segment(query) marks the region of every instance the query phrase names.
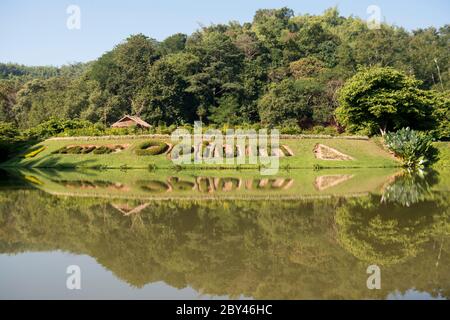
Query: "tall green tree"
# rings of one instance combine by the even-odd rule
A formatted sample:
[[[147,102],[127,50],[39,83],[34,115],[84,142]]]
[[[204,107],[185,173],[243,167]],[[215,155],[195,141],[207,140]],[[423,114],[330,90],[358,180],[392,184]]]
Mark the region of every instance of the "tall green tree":
[[[409,127],[417,129],[430,129],[434,123],[432,119],[433,101],[431,94],[419,88],[421,82],[410,76],[391,68],[374,67],[362,69],[348,81],[340,91],[339,98],[340,106],[336,109],[337,120],[351,132],[356,132],[364,129],[369,135],[380,131],[383,135],[388,131]]]
[[[186,120],[194,120],[193,115],[195,111],[193,107],[193,95],[186,91],[189,84],[187,79],[193,64],[196,63],[195,57],[181,53],[180,54],[170,55],[156,62],[150,69],[146,84],[133,100],[133,113],[137,114],[150,123],[158,124],[159,122],[180,124]]]
[[[314,106],[322,88],[319,83],[307,79],[303,80],[294,80],[288,79],[279,83],[275,83],[270,86],[268,91],[260,100],[258,104],[260,117],[262,122],[271,125],[281,125],[286,122],[291,123],[295,123],[301,126],[307,126],[310,122],[311,117],[313,113]]]

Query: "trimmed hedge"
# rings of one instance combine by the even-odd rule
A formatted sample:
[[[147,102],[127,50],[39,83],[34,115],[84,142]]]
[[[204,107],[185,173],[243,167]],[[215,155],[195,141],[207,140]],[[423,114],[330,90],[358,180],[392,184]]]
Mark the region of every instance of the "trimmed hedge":
[[[67,153],[68,148],[67,147],[63,147],[61,148],[51,152],[51,154],[67,154]]]
[[[88,154],[94,151],[96,148],[95,146],[89,146],[91,147],[87,147],[83,149],[82,153],[84,154]]]
[[[169,145],[165,143],[160,141],[156,141],[152,140],[153,141],[146,141],[138,145],[136,152],[137,156],[150,156],[159,155],[164,153],[169,149]]]
[[[67,152],[65,153],[70,154],[81,154],[83,149],[81,146],[72,146],[74,147],[67,148],[66,150]]]
[[[99,147],[94,150],[93,151],[94,154],[109,154],[113,152],[114,150],[106,146],[101,146]]]
[[[52,152],[52,154],[87,154],[91,153],[96,154],[109,154],[113,152],[117,149],[123,150],[125,148],[119,145],[117,146],[112,147],[104,146],[74,146],[68,147],[66,146]]]

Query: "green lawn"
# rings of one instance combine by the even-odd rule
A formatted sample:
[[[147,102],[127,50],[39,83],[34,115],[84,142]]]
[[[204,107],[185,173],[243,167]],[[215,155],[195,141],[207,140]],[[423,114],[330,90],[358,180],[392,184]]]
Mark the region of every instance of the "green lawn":
[[[136,156],[135,151],[139,144],[149,139],[135,138],[110,139],[102,138],[87,140],[80,139],[66,140],[47,140],[27,150],[23,150],[21,155],[2,164],[2,166],[15,167],[34,167],[59,168],[63,167],[78,168],[121,168],[125,167],[132,168],[147,168],[151,165],[159,169],[172,169],[174,165],[167,155],[149,156]],[[400,164],[374,140],[330,139],[281,139],[280,144],[287,145],[294,152],[294,156],[280,159],[280,167],[293,169],[321,167],[326,168],[369,168],[396,167]],[[51,154],[56,150],[69,145],[114,145],[126,144],[130,146],[121,152],[106,155],[86,154]],[[331,147],[354,158],[354,160],[346,161],[322,160],[316,159],[313,152],[314,146],[319,143]],[[199,164],[195,165],[184,165],[182,166],[198,169],[217,168],[218,165]],[[41,146],[45,146],[44,150],[31,158],[23,158],[29,152]],[[221,165],[219,167],[236,168],[238,165]],[[240,165],[241,168],[255,167],[255,165]]]
[[[450,142],[435,142],[434,145],[439,151],[439,159],[435,165],[437,167],[450,167]]]

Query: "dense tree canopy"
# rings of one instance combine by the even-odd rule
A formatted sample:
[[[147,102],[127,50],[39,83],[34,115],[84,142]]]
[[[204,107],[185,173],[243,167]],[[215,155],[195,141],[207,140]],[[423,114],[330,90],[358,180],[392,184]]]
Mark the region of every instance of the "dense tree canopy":
[[[370,133],[380,130],[383,134],[388,130],[396,130],[405,127],[411,127],[421,129],[429,129],[433,127],[432,118],[432,107],[434,103],[431,92],[424,91],[419,88],[420,82],[409,76],[394,69],[387,68],[372,68],[362,70],[350,79],[341,90],[339,95],[340,105],[336,112],[339,121],[352,131],[365,130]]]
[[[137,114],[150,123],[167,125],[189,123],[199,118],[213,125],[262,123],[276,126],[293,125],[305,129],[318,125],[336,125],[334,112],[338,105],[337,93],[345,81],[355,75],[360,67],[392,67],[399,71],[394,81],[399,81],[391,91],[398,97],[392,90],[437,90],[445,97],[450,86],[449,65],[449,27],[421,29],[409,32],[402,28],[383,24],[379,30],[369,30],[364,21],[356,17],[343,18],[334,7],[319,15],[296,15],[289,8],[257,10],[252,22],[240,24],[236,22],[206,26],[190,35],[175,34],[160,42],[141,34],[133,35],[96,60],[88,63],[60,67],[29,67],[12,64],[0,64],[0,120],[14,123],[23,128],[30,128],[51,117],[83,119],[108,125],[127,113]],[[400,117],[387,124],[387,128],[395,128],[424,117],[418,110],[408,114],[407,120]],[[429,107],[434,115],[448,116],[448,105],[431,98]],[[422,91],[414,96],[405,96],[397,102],[395,108],[400,108],[403,103],[427,97],[428,93]],[[352,130],[356,129],[346,120],[341,122]],[[386,97],[379,92],[376,100]],[[445,137],[441,132],[435,136]],[[391,113],[383,112],[383,117]]]

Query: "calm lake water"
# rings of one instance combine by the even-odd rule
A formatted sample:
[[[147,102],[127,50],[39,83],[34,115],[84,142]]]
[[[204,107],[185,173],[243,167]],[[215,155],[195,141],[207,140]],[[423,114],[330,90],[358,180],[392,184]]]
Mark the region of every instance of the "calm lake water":
[[[0,171],[0,299],[42,298],[47,299],[216,299],[220,298],[243,299],[449,299],[450,292],[450,173],[448,169],[415,175],[388,169],[361,170],[281,171],[277,177],[263,177],[251,172],[152,172],[135,170],[123,171],[52,171],[32,170]],[[67,290],[67,267],[76,265],[81,269],[81,290]],[[381,289],[369,290],[367,286],[367,267],[377,265],[381,273]]]

